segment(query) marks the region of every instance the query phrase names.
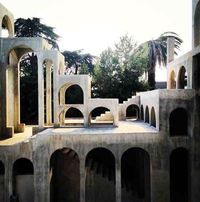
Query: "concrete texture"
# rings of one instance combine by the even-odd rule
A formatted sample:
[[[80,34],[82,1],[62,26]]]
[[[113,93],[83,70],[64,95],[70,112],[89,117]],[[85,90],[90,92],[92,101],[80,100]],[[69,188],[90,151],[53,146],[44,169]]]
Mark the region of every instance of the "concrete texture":
[[[29,201],[40,202],[59,202],[63,201],[76,202],[94,202],[105,201],[127,202],[131,201],[142,202],[200,202],[200,196],[200,105],[200,30],[199,26],[200,0],[193,0],[193,49],[178,59],[174,60],[174,48],[173,39],[168,39],[168,62],[167,89],[138,93],[120,105],[117,99],[91,99],[91,78],[87,75],[66,75],[64,57],[59,51],[52,50],[48,43],[40,38],[13,38],[14,31],[13,16],[4,6],[0,4],[0,19],[9,30],[9,38],[0,38],[0,136],[0,161],[5,170],[0,165],[0,201],[9,202],[11,196],[17,195],[21,202]],[[21,56],[30,51],[36,53],[38,61],[38,101],[39,107],[38,112],[39,122],[38,126],[25,126],[20,120],[20,91],[18,62]],[[66,91],[72,86],[78,86],[83,94],[83,103],[66,103]],[[29,160],[34,170],[32,175],[26,173],[26,165],[19,165],[23,175],[17,174],[13,167],[16,161],[21,158]],[[137,120],[127,120],[127,110],[131,106],[136,106]],[[72,108],[79,110],[83,117],[80,123],[80,117],[65,117],[65,114]],[[104,112],[93,120],[91,116],[94,109],[105,107],[110,112]],[[172,125],[174,130],[186,122],[185,131],[182,135],[171,134]],[[176,111],[184,111],[182,118]],[[46,68],[46,78],[43,71],[44,64]],[[44,82],[46,82],[46,92],[44,92]],[[176,120],[173,124],[170,120]],[[108,121],[112,125],[106,125]]]

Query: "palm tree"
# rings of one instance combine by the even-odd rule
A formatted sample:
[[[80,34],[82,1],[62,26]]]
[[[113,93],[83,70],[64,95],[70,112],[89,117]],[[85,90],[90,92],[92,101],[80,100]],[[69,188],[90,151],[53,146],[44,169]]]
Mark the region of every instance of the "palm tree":
[[[147,66],[148,78],[148,82],[150,89],[155,89],[155,69],[157,64],[160,66],[166,66],[167,62],[167,40],[169,37],[173,37],[175,42],[174,47],[175,45],[175,50],[174,52],[177,56],[177,52],[175,51],[179,50],[180,46],[182,43],[183,42],[176,33],[172,32],[166,32],[162,34],[156,39],[147,41],[139,46],[147,49],[147,61],[148,59]]]

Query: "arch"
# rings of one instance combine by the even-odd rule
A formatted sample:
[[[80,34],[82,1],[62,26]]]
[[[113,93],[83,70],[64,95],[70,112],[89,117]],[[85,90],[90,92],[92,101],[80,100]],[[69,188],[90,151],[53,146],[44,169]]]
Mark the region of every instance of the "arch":
[[[150,187],[151,183],[150,176],[150,157],[148,153],[144,150],[140,148],[130,148],[123,153],[121,160],[121,175],[122,191],[121,189],[122,195],[122,202],[131,201],[141,201],[150,202],[151,197],[150,194]]]
[[[108,108],[99,106],[99,107],[94,108],[90,113],[89,116],[89,125],[113,125],[114,119],[114,118],[111,112]]]
[[[176,89],[176,75],[174,71],[174,69],[170,74],[169,85],[169,89]]]
[[[153,106],[151,109],[151,126],[156,127],[156,119],[155,110]]]
[[[13,196],[18,197],[20,200],[20,202],[24,202],[28,201],[33,202],[34,200],[34,187],[33,183],[34,179],[33,177],[34,173],[34,168],[32,163],[29,159],[23,158],[19,158],[21,159],[16,160],[13,165]]]
[[[2,25],[1,25],[3,29],[2,32],[3,30],[1,37],[10,37],[14,36],[14,32],[12,23],[9,16],[8,15],[4,15],[4,17],[2,19]]]
[[[75,84],[70,86],[66,89],[65,94],[65,104],[84,104],[84,94],[82,89],[79,85]]]
[[[169,120],[169,126],[170,132],[170,136],[187,136],[188,134],[188,115],[187,111],[183,108],[178,108],[174,110],[173,110],[170,115]]]
[[[84,125],[84,117],[82,113],[79,109],[72,107],[68,109],[65,114],[65,125]]]
[[[148,106],[146,106],[145,111],[145,122],[148,123],[149,123],[149,110]]]
[[[57,150],[51,155],[50,162],[50,193],[50,202],[61,202],[65,201],[76,202],[80,200],[80,163],[78,155],[75,151],[69,148],[63,148]]]
[[[126,119],[136,120],[139,119],[139,107],[137,106],[138,105],[133,104],[129,105],[126,109]]]
[[[20,101],[20,122],[31,125],[35,125],[38,124],[38,59],[37,55],[33,52],[28,52],[33,50],[27,47],[25,48],[21,48],[17,47],[16,54],[20,56],[18,57],[21,58],[17,61],[18,63],[18,69],[20,76],[19,81],[20,79],[20,90],[18,94]],[[45,105],[46,107],[46,103],[45,101]]]
[[[195,10],[194,17],[194,28],[192,29],[194,29],[193,33],[194,31],[194,36],[192,37],[194,37],[193,41],[194,39],[194,47],[197,47],[200,43],[200,28],[199,30],[200,24],[200,2],[198,2],[198,3]]]
[[[143,105],[141,105],[141,120],[145,121],[144,120],[144,112]]]
[[[99,202],[114,202],[115,200],[115,158],[112,152],[109,150],[105,148],[96,148],[94,149],[93,149],[87,154],[86,159],[86,164],[85,162],[86,168],[86,202],[94,202],[92,201]]]
[[[189,153],[187,149],[183,148],[177,148],[171,152],[170,159],[170,202],[175,202],[179,201],[184,202],[188,202],[189,200],[189,189],[188,191],[189,183]]]
[[[179,71],[178,76],[178,87],[179,89],[183,89],[187,88],[187,72],[184,66],[182,66]]]
[[[5,169],[4,165],[2,161],[0,161],[0,201],[5,201],[4,198],[4,193],[5,179],[4,181],[5,175]]]

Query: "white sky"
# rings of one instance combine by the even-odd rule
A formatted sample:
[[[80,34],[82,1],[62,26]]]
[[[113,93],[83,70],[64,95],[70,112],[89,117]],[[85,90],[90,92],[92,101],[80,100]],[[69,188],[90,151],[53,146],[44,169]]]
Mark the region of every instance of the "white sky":
[[[75,50],[84,49],[84,52],[88,52],[95,55],[99,55],[101,51],[105,49],[109,46],[113,47],[113,44],[119,40],[119,37],[127,33],[134,38],[134,40],[140,43],[150,39],[158,37],[162,33],[166,31],[174,31],[183,39],[184,43],[181,49],[181,55],[191,49],[191,44],[192,20],[191,18],[192,0],[39,0],[30,1],[24,0],[0,0],[1,3],[5,6],[13,13],[15,18],[21,17],[25,18],[30,17],[38,17],[42,18],[42,22],[50,26],[55,27],[55,32],[60,35],[59,45],[61,50]]]

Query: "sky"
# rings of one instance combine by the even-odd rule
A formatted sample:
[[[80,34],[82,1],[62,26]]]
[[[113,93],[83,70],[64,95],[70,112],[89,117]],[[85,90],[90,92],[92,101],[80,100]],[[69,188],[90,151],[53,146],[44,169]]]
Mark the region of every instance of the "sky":
[[[0,2],[12,12],[15,19],[21,17],[25,18],[30,17],[38,17],[42,19],[42,23],[55,27],[55,31],[60,37],[59,42],[58,43],[61,51],[66,50],[78,50],[83,49],[83,51],[97,56],[104,50],[109,47],[113,47],[115,43],[119,41],[119,38],[127,33],[137,42],[141,43],[151,39],[157,38],[161,34],[167,31],[172,31],[177,33],[184,41],[179,54],[183,54],[191,49],[192,21],[191,15],[192,11],[192,0],[39,0],[30,1],[24,0],[0,0]]]

